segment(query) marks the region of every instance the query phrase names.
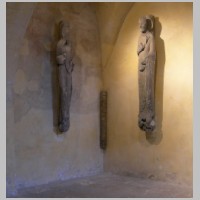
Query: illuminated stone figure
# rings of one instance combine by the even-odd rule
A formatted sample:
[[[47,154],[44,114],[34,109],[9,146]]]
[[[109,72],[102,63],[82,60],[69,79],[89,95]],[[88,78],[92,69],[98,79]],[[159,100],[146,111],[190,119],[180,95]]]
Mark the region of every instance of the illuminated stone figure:
[[[72,51],[70,41],[69,28],[70,28],[68,23],[61,21],[59,24],[61,34],[60,39],[57,44],[57,62],[59,70],[59,76],[60,96],[60,107],[59,126],[59,130],[60,132],[64,132],[68,130],[70,125],[70,104],[72,92],[72,73],[74,65],[72,61]]]
[[[152,132],[155,128],[155,117],[154,94],[154,77],[155,71],[156,51],[155,47],[154,28],[154,17],[151,15],[146,15],[148,16],[144,16],[139,19],[139,25],[141,33],[139,37],[138,44],[137,53],[139,58],[138,61],[138,73],[139,95],[139,107],[138,124],[140,128],[141,129],[148,133],[148,132]]]

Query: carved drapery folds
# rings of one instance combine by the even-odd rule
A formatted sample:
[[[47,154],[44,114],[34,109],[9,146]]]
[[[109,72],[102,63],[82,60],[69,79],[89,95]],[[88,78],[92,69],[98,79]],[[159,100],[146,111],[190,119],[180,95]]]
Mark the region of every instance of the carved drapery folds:
[[[141,129],[146,132],[152,132],[155,128],[155,122],[154,89],[154,83],[156,54],[155,44],[154,31],[154,16],[150,15],[142,16],[139,20],[139,25],[141,33],[139,37],[138,44],[137,52],[138,56],[138,74],[139,96],[139,107],[138,124],[140,128]]]
[[[70,40],[70,28],[68,23],[63,21],[60,21],[59,25],[61,36],[60,34],[60,39],[57,44],[57,57],[56,57],[59,70],[59,77],[60,97],[60,104],[59,125],[59,131],[61,132],[65,132],[69,129],[70,125],[70,104],[72,92],[72,73],[74,65],[72,61],[72,52]]]

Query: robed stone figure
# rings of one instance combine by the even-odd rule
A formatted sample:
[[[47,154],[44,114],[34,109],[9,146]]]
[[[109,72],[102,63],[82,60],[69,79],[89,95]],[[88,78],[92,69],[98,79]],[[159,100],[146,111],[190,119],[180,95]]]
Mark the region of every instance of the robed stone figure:
[[[70,104],[72,92],[72,73],[74,65],[72,61],[72,50],[70,40],[70,28],[68,23],[63,21],[60,21],[59,25],[60,31],[60,39],[57,44],[57,62],[59,70],[59,78],[60,98],[60,104],[59,125],[59,131],[61,132],[65,132],[69,129],[70,125]]]
[[[155,116],[154,93],[154,81],[155,71],[156,51],[155,47],[154,28],[154,17],[151,15],[142,16],[139,20],[140,36],[139,36],[137,52],[138,56],[138,74],[139,96],[139,107],[138,124],[140,128],[141,129],[146,132],[152,132],[155,128]]]

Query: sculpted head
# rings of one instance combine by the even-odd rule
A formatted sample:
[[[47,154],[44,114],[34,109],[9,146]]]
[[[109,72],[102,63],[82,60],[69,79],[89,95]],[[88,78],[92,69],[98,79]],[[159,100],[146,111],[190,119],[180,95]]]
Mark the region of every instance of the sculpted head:
[[[140,31],[143,33],[145,33],[147,30],[148,27],[147,24],[148,26],[146,17],[142,17],[139,19],[139,23]]]
[[[59,22],[60,33],[61,31],[61,37],[65,39],[68,39],[69,37],[70,27],[69,23],[62,20]]]
[[[148,15],[141,17],[139,20],[139,24],[140,30],[142,33],[146,33],[148,31],[152,32],[154,28],[154,16],[150,15]]]

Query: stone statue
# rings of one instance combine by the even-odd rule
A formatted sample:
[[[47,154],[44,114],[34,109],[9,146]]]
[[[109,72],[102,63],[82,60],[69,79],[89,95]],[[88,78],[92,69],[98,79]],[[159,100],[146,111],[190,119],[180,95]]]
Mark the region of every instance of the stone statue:
[[[69,34],[70,33],[69,28],[69,24],[63,21],[60,21],[59,26],[61,34],[60,37],[61,37],[57,44],[57,57],[56,57],[59,70],[59,76],[60,96],[60,107],[59,126],[59,130],[60,132],[64,132],[68,130],[70,125],[70,104],[72,92],[72,73],[74,65],[72,61],[72,52]]]
[[[155,71],[156,51],[155,47],[154,28],[154,16],[150,15],[146,15],[148,16],[144,16],[139,19],[139,25],[141,33],[139,37],[138,44],[137,53],[139,58],[138,65],[138,73],[139,95],[139,107],[138,124],[140,128],[141,129],[148,133],[148,132],[152,132],[155,128],[155,118],[154,95],[154,77]]]

